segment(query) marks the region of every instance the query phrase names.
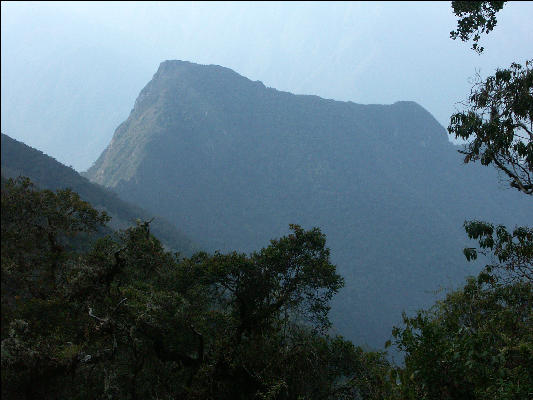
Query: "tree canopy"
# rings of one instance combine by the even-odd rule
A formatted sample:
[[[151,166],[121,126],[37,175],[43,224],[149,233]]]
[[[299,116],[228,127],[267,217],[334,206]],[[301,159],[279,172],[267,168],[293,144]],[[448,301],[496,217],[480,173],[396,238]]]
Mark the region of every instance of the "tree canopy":
[[[199,399],[333,399],[354,398],[377,399],[393,389],[392,382],[384,386],[382,377],[390,367],[383,354],[366,352],[340,337],[328,335],[329,300],[344,284],[330,260],[325,237],[318,228],[307,230],[292,224],[290,234],[249,255],[236,253],[220,254],[197,253],[189,259],[167,252],[150,231],[150,223],[139,221],[137,226],[103,237],[89,236],[108,221],[108,217],[94,209],[69,190],[43,191],[35,189],[27,178],[2,182],[2,396],[6,398],[115,398],[119,399],[176,398]]]
[[[533,61],[529,59],[524,66],[514,63],[507,69],[498,69],[495,74],[484,80],[478,79],[473,88],[467,104],[467,109],[452,115],[449,128],[449,133],[468,141],[461,153],[465,154],[464,163],[473,162],[478,160],[484,165],[493,165],[505,176],[511,187],[529,195],[533,193]]]
[[[445,300],[437,302],[431,309],[419,311],[414,317],[404,316],[404,326],[393,331],[398,346],[406,353],[405,368],[401,370],[402,394],[405,399],[525,399],[530,396],[533,385],[533,333],[531,329],[533,293],[530,282],[517,282],[511,285],[503,285],[488,274],[482,274],[477,278],[471,278],[462,289],[449,293]]]
[[[459,38],[463,41],[473,40],[472,49],[481,54],[484,48],[478,44],[482,34],[486,34],[492,31],[497,24],[496,13],[501,10],[506,2],[504,1],[452,1],[452,8],[455,15],[459,17],[457,26],[457,30],[450,32],[450,37],[455,40]]]

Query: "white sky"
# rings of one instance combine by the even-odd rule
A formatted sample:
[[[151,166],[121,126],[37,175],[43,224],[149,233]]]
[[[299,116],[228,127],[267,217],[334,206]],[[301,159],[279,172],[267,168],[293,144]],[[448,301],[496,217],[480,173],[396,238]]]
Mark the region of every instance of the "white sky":
[[[522,63],[533,55],[533,2],[509,2],[498,15],[498,25],[492,33],[481,40],[486,52],[480,56],[470,49],[471,44],[451,40],[448,33],[457,26],[449,2],[314,2],[234,3],[146,2],[58,3],[1,2],[1,34],[2,132],[41,150],[78,170],[88,169],[109,142],[116,127],[126,119],[138,93],[151,78],[162,60],[177,59],[206,64],[216,64],[231,68],[242,75],[280,90],[366,104],[371,103],[388,104],[401,100],[414,100],[430,111],[445,128],[457,102],[466,98],[470,89],[469,79],[479,69],[483,77],[515,61]]]

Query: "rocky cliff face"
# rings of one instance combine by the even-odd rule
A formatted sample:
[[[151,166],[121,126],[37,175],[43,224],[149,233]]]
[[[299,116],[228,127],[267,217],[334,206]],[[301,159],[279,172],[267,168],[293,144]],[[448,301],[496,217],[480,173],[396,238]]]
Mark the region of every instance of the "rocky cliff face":
[[[462,227],[464,220],[478,218],[500,223],[518,224],[533,217],[533,211],[519,195],[499,186],[496,174],[490,169],[463,164],[454,146],[448,142],[446,132],[427,111],[414,102],[400,102],[390,105],[361,105],[281,92],[249,80],[226,68],[200,65],[179,61],[165,61],[139,96],[128,119],[118,127],[109,146],[86,174],[92,180],[112,188],[121,195],[168,218],[196,241],[213,249],[251,251],[267,244],[269,239],[285,234],[291,222],[307,227],[318,226],[327,234],[333,260],[346,279],[346,287],[337,298],[334,308],[335,327],[342,333],[357,341],[380,347],[390,334],[392,324],[400,322],[402,310],[411,310],[435,300],[434,290],[460,283],[466,275],[475,273],[475,267],[466,265],[461,250],[467,243]]]

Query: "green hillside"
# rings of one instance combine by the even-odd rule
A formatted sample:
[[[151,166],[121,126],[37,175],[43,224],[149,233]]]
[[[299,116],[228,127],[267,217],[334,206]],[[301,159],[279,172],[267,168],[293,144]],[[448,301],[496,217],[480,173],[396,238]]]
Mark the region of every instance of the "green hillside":
[[[55,190],[62,188],[69,188],[80,194],[82,199],[89,202],[98,209],[106,211],[112,218],[109,226],[115,229],[123,229],[129,226],[135,225],[136,220],[149,220],[154,218],[150,225],[153,231],[163,242],[167,247],[181,252],[185,255],[190,255],[199,248],[185,235],[179,231],[170,223],[155,213],[151,213],[121,199],[112,191],[90,181],[86,178],[81,176],[73,169],[63,165],[40,151],[32,148],[2,133],[1,138],[1,170],[3,178],[15,178],[19,176],[28,176],[39,188]]]

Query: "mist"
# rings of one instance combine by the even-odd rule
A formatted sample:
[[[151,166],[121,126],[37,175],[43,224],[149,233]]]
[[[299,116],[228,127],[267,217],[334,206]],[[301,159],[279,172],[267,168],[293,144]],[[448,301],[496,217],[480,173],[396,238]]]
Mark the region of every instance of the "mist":
[[[499,13],[498,24],[489,37],[481,40],[486,49],[482,58],[469,49],[469,44],[451,40],[448,33],[455,28],[456,20],[448,2],[334,3],[227,3],[149,2],[123,3],[1,2],[1,92],[2,132],[39,149],[79,171],[88,169],[108,144],[117,126],[126,119],[139,92],[164,60],[180,60],[225,66],[250,79],[262,81],[266,86],[298,94],[312,94],[327,98],[364,104],[390,104],[402,100],[415,101],[427,109],[445,128],[458,102],[467,98],[475,72],[488,75],[514,61],[522,62],[532,54],[533,43],[526,39],[533,36],[531,3],[519,2],[508,5]]]

